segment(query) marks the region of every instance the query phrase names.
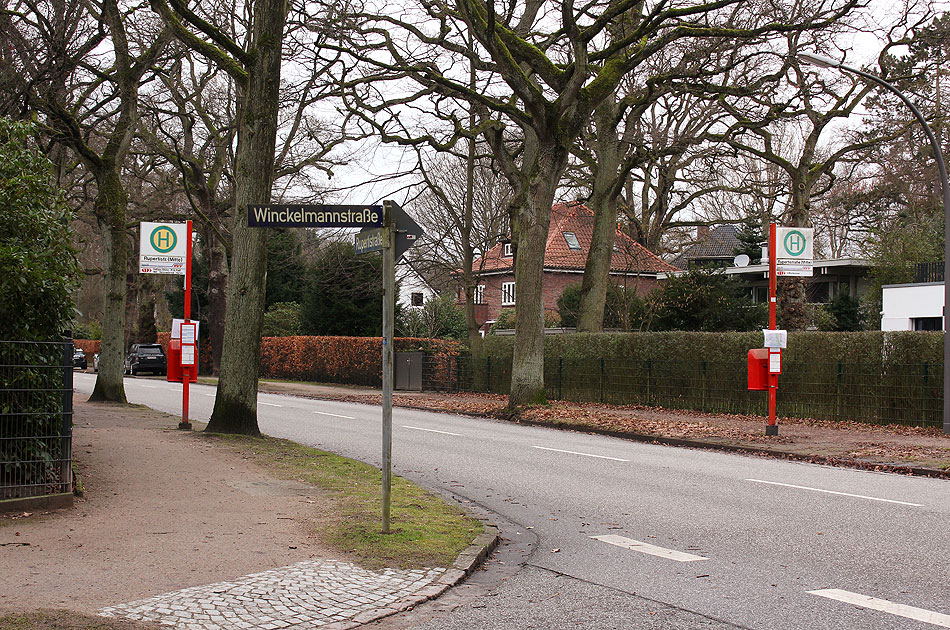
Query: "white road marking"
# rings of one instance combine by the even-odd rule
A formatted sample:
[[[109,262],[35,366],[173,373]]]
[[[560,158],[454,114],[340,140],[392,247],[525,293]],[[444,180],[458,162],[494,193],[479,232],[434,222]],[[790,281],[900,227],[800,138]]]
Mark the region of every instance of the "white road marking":
[[[896,603],[886,600],[838,589],[819,589],[819,590],[806,591],[811,594],[839,601],[861,607],[879,611],[943,627],[950,628],[950,615],[940,613],[920,608]]]
[[[156,389],[159,387],[157,386],[142,384],[137,384],[141,387],[146,388],[151,388]]]
[[[543,450],[563,453],[584,456],[615,461],[624,462],[628,462],[629,460],[618,458],[587,453],[551,448],[539,446],[532,446],[532,448]]]
[[[205,396],[214,398],[215,396],[215,394],[207,393],[203,392],[199,392],[200,394]]]
[[[258,402],[259,405],[263,405],[275,407],[283,407],[283,405],[270,403],[262,402]]]
[[[708,560],[708,558],[665,548],[660,547],[625,537],[611,534],[612,535],[591,536],[591,538],[613,545],[635,551],[680,562],[690,562]]]
[[[755,479],[745,479],[750,482],[766,484],[824,493],[876,501],[918,507],[923,507],[923,505],[914,503],[868,496],[848,493],[798,485]]]
[[[316,414],[322,415],[341,418],[348,419],[356,419],[353,417],[331,413],[316,411],[312,412]]]
[[[461,437],[462,435],[460,434],[443,431],[425,428],[406,425],[400,425],[404,428],[422,431],[442,434]]]

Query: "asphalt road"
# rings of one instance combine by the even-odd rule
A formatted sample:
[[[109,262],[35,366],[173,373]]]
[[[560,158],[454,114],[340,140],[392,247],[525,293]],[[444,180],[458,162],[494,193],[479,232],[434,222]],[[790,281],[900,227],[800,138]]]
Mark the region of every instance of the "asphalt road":
[[[737,628],[785,629],[898,628],[950,628],[950,483],[943,481],[628,442],[618,439],[398,408],[394,410],[393,472],[485,507],[509,522],[508,536],[529,536],[537,540],[525,567],[501,584],[444,610],[432,610],[413,621],[393,620],[389,626],[448,630],[455,628]],[[260,394],[259,421],[261,431],[380,465],[381,415],[379,407]],[[126,378],[128,400],[180,414],[181,386],[154,379]],[[191,418],[206,421],[213,405],[214,387],[191,385]],[[91,393],[95,375],[76,373],[76,390]]]

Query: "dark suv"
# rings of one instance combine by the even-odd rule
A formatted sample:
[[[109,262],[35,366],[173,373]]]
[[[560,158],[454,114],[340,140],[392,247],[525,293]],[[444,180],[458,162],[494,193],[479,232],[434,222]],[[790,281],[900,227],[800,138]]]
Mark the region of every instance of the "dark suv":
[[[167,368],[166,358],[161,344],[134,344],[131,349],[125,360],[125,373],[135,375],[140,372],[146,371],[155,374],[165,375]]]

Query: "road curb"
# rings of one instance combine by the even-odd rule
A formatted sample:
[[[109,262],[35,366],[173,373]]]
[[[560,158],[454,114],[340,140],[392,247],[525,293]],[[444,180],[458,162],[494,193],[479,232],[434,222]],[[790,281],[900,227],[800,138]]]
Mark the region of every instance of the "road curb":
[[[451,568],[447,569],[440,578],[411,595],[385,607],[367,611],[350,621],[324,626],[325,630],[349,630],[377,620],[407,611],[423,603],[437,598],[451,588],[459,584],[480,566],[499,543],[499,529],[495,524],[484,518],[475,517],[483,522],[485,528],[457,558]]]
[[[885,462],[878,462],[802,454],[781,450],[677,438],[602,429],[576,424],[553,424],[520,418],[505,419],[494,416],[486,416],[513,423],[621,438],[639,442],[664,445],[779,458],[794,461],[866,470],[935,478],[950,479],[950,470],[946,470]]]

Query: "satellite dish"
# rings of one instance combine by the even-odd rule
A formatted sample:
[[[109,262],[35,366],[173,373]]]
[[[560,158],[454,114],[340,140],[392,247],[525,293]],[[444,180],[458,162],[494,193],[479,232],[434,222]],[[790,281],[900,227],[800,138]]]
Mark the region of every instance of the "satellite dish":
[[[751,260],[749,256],[745,254],[738,254],[734,259],[734,267],[745,267],[749,265]]]

